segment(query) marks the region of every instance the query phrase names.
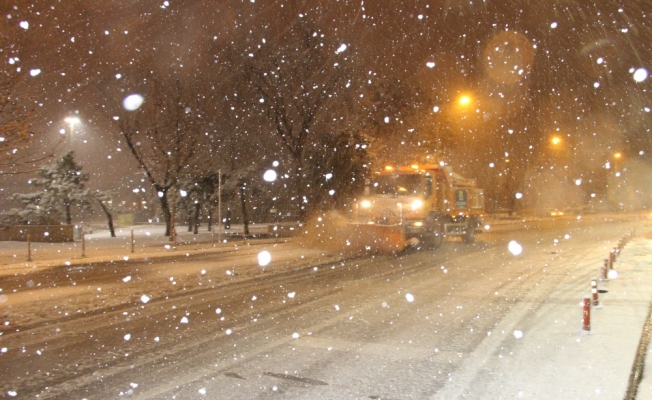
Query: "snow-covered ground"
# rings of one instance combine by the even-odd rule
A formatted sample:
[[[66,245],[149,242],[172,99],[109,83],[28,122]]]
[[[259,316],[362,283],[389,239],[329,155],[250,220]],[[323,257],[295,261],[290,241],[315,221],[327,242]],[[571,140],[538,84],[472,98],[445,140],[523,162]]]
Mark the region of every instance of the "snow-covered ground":
[[[580,300],[590,292],[585,276],[598,271],[593,251],[606,252],[625,232],[623,225],[613,225],[613,237],[570,255],[572,236],[594,229],[580,227],[560,231],[569,233],[568,245],[541,234],[544,244],[534,248],[538,235],[531,236],[531,246],[525,246],[524,255],[537,251],[520,269],[519,275],[500,276],[500,265],[491,266],[495,278],[511,282],[528,279],[533,285],[514,286],[515,293],[502,289],[499,295],[508,306],[483,332],[459,332],[459,337],[481,337],[471,352],[457,352],[452,344],[432,345],[438,336],[434,320],[442,305],[431,289],[433,271],[423,270],[413,280],[383,283],[384,279],[353,281],[353,294],[328,296],[306,305],[305,315],[298,309],[273,315],[272,321],[249,322],[226,336],[215,336],[207,353],[185,360],[187,368],[165,383],[155,376],[156,386],[148,386],[141,363],[137,357],[129,363],[136,366],[132,382],[140,382],[140,386],[120,389],[147,398],[209,398],[217,393],[230,394],[229,398],[248,398],[253,393],[299,398],[357,398],[361,392],[352,382],[381,397],[391,388],[391,397],[447,399],[529,399],[623,398],[652,298],[652,228],[647,220],[624,224],[637,227],[637,235],[626,245],[614,266],[619,277],[601,283],[601,307],[591,311],[591,332],[582,331]],[[286,271],[299,266],[338,260],[334,255],[271,240],[240,241],[214,246],[209,235],[193,243],[185,233],[179,233],[186,244],[171,249],[170,242],[148,227],[134,229],[142,245],[132,254],[130,247],[131,230],[124,230],[116,240],[97,232],[89,243],[124,241],[84,259],[51,251],[52,260],[16,261],[13,255],[24,243],[1,243],[3,276],[50,269],[68,262],[70,268],[80,268],[91,259],[123,261],[149,257],[182,257],[180,261],[149,269],[145,263],[126,275],[125,268],[98,285],[74,284],[44,290],[33,281],[34,291],[21,290],[15,295],[5,287],[0,293],[0,310],[5,317],[4,332],[13,325],[45,323],[63,318],[54,325],[73,334],[80,329],[60,315],[127,304],[168,304],[164,298],[253,277]],[[34,353],[36,347],[53,356],[58,351],[39,343],[55,339],[41,336],[46,330],[34,329],[30,332],[0,336],[0,363],[20,358],[19,352]],[[457,268],[452,261],[445,263],[452,270],[439,279],[450,278],[454,296],[471,301],[476,286],[469,286],[466,293],[460,283],[468,271],[481,271],[482,259],[508,251],[480,245],[477,254],[469,253]],[[250,331],[250,327],[266,323],[275,326],[282,316],[293,322],[292,330],[275,337],[275,330]],[[313,291],[310,285],[296,289],[280,283],[280,296],[292,302]],[[637,399],[652,399],[652,369],[647,366]],[[30,380],[25,375],[21,381],[5,381],[1,396],[20,397],[20,385]],[[132,327],[133,338],[104,343],[119,353],[127,345],[136,347],[138,338]],[[207,251],[220,255],[221,262],[191,262],[192,256]],[[499,246],[511,238],[513,226],[504,226],[501,235],[486,240]],[[53,296],[45,304],[63,304],[55,317],[36,296]],[[257,257],[262,251],[270,251],[273,260],[262,268]],[[417,253],[403,261],[428,262],[431,253]],[[303,391],[278,383],[290,379],[310,388]],[[239,355],[230,361],[228,344],[231,337]],[[206,358],[215,357],[214,375],[208,374],[211,367],[200,362]],[[444,251],[456,254],[458,247],[449,245]],[[200,318],[200,312],[187,317],[193,322]],[[443,320],[456,324],[461,315]],[[261,287],[258,302],[267,302]],[[523,244],[524,232],[513,236]],[[564,263],[564,271],[548,262]],[[329,336],[323,330],[344,333]],[[199,329],[211,329],[211,325],[201,324]],[[459,329],[469,329],[465,321]],[[408,385],[419,385],[417,392]],[[188,336],[186,345],[194,345]]]
[[[600,296],[600,307],[591,310],[591,332],[583,331],[580,311],[582,296],[591,294],[587,287],[562,286],[550,296],[553,301],[530,315],[530,304],[522,302],[512,311],[512,318],[504,319],[455,373],[444,389],[437,393],[436,399],[456,399],[475,398],[498,399],[520,398],[535,399],[560,399],[593,398],[616,399],[623,398],[652,298],[652,235],[648,232],[629,241],[614,265],[618,278],[600,283],[599,287],[609,292]],[[636,399],[652,399],[652,368],[647,367]],[[521,332],[512,322],[526,318],[536,320],[527,332]],[[481,388],[475,387],[475,379],[484,376],[481,380],[485,385]],[[486,386],[486,382],[492,380],[487,373],[494,377],[495,384]],[[506,342],[511,343],[507,349],[496,344]],[[500,348],[500,354],[494,354],[495,348]]]
[[[170,256],[209,251],[221,251],[221,247],[231,247],[235,244],[249,242],[242,237],[243,226],[239,225],[214,234],[203,229],[196,235],[181,226],[177,227],[177,245],[164,235],[165,229],[164,225],[140,225],[115,229],[116,237],[111,238],[108,229],[97,229],[84,236],[84,244],[80,239],[67,243],[31,243],[31,261],[27,261],[28,253],[28,244],[24,242],[10,241],[0,242],[0,275],[17,273],[23,271],[47,268],[58,265],[74,265],[113,260],[140,259],[151,257]],[[249,234],[262,234],[268,231],[267,225],[252,225]],[[283,239],[272,239],[273,242],[281,242]],[[133,253],[132,250],[132,231],[133,233]]]
[[[0,277],[18,275],[15,289],[29,289],[16,291],[6,287],[0,287],[0,316],[5,324],[0,331],[9,328],[44,324],[61,317],[117,307],[137,301],[145,294],[150,301],[185,291],[190,287],[198,288],[259,277],[271,268],[277,273],[309,263],[321,257],[322,251],[315,249],[305,249],[286,243],[284,239],[272,238],[244,239],[241,235],[243,226],[235,226],[219,238],[206,231],[196,235],[184,230],[179,233],[176,245],[164,236],[164,226],[152,225],[116,230],[116,238],[111,238],[107,230],[86,235],[85,257],[81,257],[81,245],[79,240],[72,243],[32,243],[32,261],[16,261],[19,253],[24,259],[26,242],[0,242]],[[261,266],[258,259],[260,252],[274,252],[274,259],[269,261],[268,270]],[[199,255],[221,256],[223,261],[195,262],[193,256]],[[146,264],[130,267],[135,262],[154,258],[168,261],[151,266]],[[105,273],[98,272],[96,265],[114,261],[116,267]],[[56,305],[56,315],[43,311],[43,303]],[[60,278],[64,274],[68,282],[54,283],[48,280]],[[134,240],[134,252],[131,252],[132,229]],[[268,231],[265,225],[259,232]],[[30,278],[20,278],[29,273]],[[93,284],[87,283],[90,276]],[[48,275],[38,275],[39,271]],[[66,301],[74,297],[74,302]]]

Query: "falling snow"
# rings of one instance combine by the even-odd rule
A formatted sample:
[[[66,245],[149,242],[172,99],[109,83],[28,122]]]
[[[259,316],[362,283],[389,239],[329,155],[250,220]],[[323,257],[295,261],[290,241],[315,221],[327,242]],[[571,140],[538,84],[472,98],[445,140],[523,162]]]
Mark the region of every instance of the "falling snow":
[[[113,397],[252,397],[250,393],[311,397],[421,398],[492,397],[536,397],[553,380],[555,395],[573,397],[578,368],[599,376],[601,368],[576,355],[609,355],[594,339],[631,334],[628,327],[606,325],[607,306],[594,322],[595,336],[579,336],[579,281],[593,275],[625,226],[646,230],[652,195],[648,182],[652,173],[649,14],[642,4],[570,1],[542,6],[526,0],[507,8],[480,2],[311,2],[263,4],[254,0],[216,4],[160,0],[153,6],[132,1],[129,14],[107,1],[83,8],[60,1],[47,6],[8,5],[1,49],[4,61],[2,150],[2,226],[55,226],[39,233],[38,240],[55,240],[60,226],[75,227],[73,240],[62,243],[7,240],[0,302],[3,312],[0,355],[5,362],[2,389],[8,397],[55,397],[92,378],[104,383],[83,390],[112,390]],[[600,285],[622,284],[604,292],[621,304],[629,304],[622,318],[646,299],[638,296],[649,246],[642,238],[636,267],[619,260]],[[86,182],[74,195],[61,196],[71,185],[56,185],[37,193],[32,190],[48,172],[37,168],[55,163],[69,150],[84,169],[61,175]],[[623,385],[620,378],[600,378],[583,392],[611,398],[611,386]],[[132,240],[130,227],[148,229]],[[191,363],[207,355],[200,372]],[[153,385],[156,370],[169,375]],[[484,230],[476,238],[471,222]]]
[[[517,242],[515,241],[510,241],[508,245],[508,248],[509,252],[516,256],[521,254],[523,250],[522,246]]]
[[[123,106],[126,110],[130,111],[134,111],[140,108],[144,101],[144,99],[141,95],[137,94],[132,94],[124,98],[123,102]]]
[[[263,251],[258,254],[258,264],[262,267],[266,266],[271,262],[272,258],[271,254],[267,251]]]
[[[639,68],[634,72],[633,77],[636,82],[642,82],[646,80],[648,76],[648,72],[647,70],[643,68]]]

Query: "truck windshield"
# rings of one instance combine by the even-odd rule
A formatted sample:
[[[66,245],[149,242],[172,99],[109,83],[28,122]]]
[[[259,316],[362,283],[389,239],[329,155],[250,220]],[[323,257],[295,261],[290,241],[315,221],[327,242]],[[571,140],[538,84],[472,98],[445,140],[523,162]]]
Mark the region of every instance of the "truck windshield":
[[[375,194],[383,195],[406,196],[423,195],[422,180],[420,175],[395,174],[393,175],[383,175],[378,177],[373,184],[372,191]]]

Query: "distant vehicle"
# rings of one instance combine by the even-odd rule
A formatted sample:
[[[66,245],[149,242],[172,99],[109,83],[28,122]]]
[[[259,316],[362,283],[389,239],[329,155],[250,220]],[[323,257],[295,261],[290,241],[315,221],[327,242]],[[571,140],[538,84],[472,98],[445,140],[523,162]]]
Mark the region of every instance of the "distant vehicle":
[[[559,209],[548,209],[543,212],[543,216],[548,217],[556,217],[565,215],[565,212]]]

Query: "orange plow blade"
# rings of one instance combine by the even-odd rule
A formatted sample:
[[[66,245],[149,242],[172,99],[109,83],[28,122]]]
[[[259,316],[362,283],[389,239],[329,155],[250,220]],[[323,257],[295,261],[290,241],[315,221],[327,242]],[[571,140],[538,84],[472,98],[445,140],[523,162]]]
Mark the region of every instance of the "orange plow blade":
[[[400,225],[360,224],[352,223],[337,215],[323,215],[312,219],[304,225],[302,234],[299,239],[303,245],[330,250],[338,250],[342,252],[353,254],[374,253],[387,253],[400,252],[413,243],[406,240],[404,227]]]

